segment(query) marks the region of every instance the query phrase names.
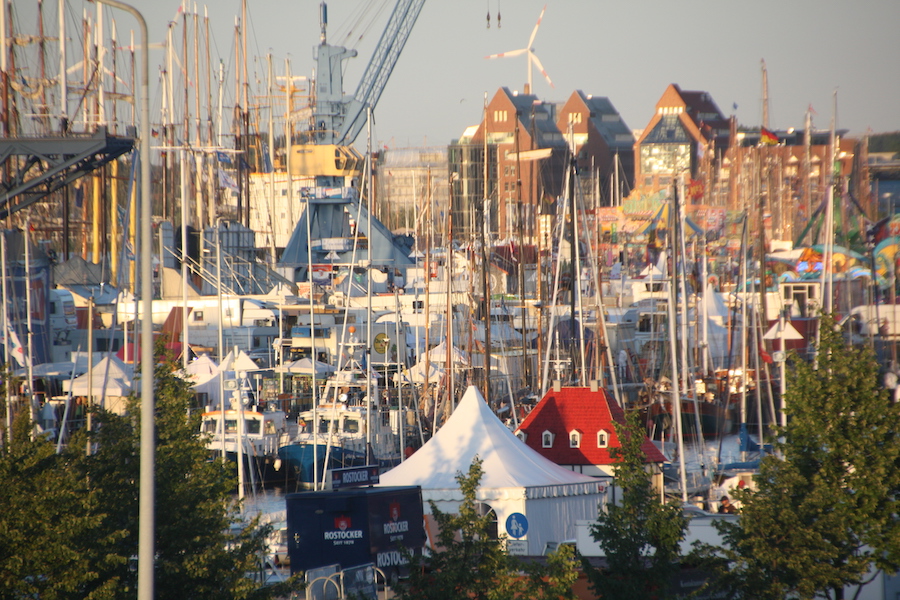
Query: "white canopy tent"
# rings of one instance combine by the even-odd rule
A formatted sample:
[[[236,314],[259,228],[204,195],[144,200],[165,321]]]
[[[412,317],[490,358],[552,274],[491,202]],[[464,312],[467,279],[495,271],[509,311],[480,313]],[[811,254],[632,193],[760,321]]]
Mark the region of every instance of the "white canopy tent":
[[[220,396],[219,383],[219,367],[209,355],[204,354],[194,360],[189,362],[186,371],[181,375],[188,381],[192,383],[191,387],[195,393],[207,395],[207,404],[211,403],[217,405]]]
[[[236,356],[233,351],[229,351],[223,359],[221,364],[214,368],[215,362],[207,356],[191,362],[188,367],[188,373],[194,372],[193,377],[195,382],[192,388],[195,392],[207,395],[207,407],[219,407],[222,390],[226,390],[225,395],[226,399],[230,399],[233,394],[228,388],[225,382],[238,379],[238,374],[242,372],[261,371],[258,366],[243,350],[239,350]]]
[[[189,362],[186,369],[182,374],[183,378],[191,382],[194,387],[210,380],[219,372],[218,366],[212,358],[208,354],[204,354]]]
[[[242,350],[238,350],[237,356],[233,351],[229,351],[222,360],[219,368],[220,372],[226,372],[257,371],[262,369],[253,361],[246,352]]]
[[[431,349],[427,353],[430,362],[442,364],[446,364],[447,358],[447,341],[445,339]],[[451,356],[452,364],[459,366],[466,366],[470,365],[470,359],[467,353],[453,345]],[[424,357],[420,357],[419,362],[424,362]]]
[[[313,375],[313,359],[306,357],[278,366],[273,370],[277,373],[284,373],[302,375]],[[321,378],[334,372],[336,368],[331,365],[319,361],[315,361],[315,375]]]
[[[83,375],[70,381],[62,381],[62,390],[66,392],[71,391],[72,396],[92,396],[94,402],[102,402],[105,409],[121,414],[125,412],[125,398],[132,392],[133,369],[115,356],[106,356],[96,363],[93,368]]]
[[[426,369],[426,360],[422,360],[403,372],[399,382],[406,384],[412,383],[417,384],[423,384],[427,381],[437,384],[446,371],[438,365],[433,362],[429,361],[427,371]],[[393,381],[397,381],[396,374]]]
[[[381,476],[379,485],[390,486],[421,485],[424,502],[431,500],[444,512],[455,512],[463,497],[456,481],[457,473],[467,473],[474,457],[480,457],[484,472],[476,497],[477,501],[489,505],[496,515],[499,533],[507,533],[507,521],[515,512],[524,515],[528,524],[527,532],[517,547],[518,554],[541,555],[546,543],[574,539],[576,521],[596,518],[599,505],[605,501],[607,481],[576,473],[553,463],[524,444],[495,416],[475,387],[469,387],[454,412],[441,429],[420,449],[404,462]]]

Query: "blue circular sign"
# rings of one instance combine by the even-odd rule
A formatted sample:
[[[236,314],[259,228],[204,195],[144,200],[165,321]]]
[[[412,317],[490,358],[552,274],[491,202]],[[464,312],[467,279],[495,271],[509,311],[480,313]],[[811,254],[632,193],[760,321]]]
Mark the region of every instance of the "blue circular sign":
[[[506,521],[506,532],[512,537],[518,539],[523,537],[527,534],[528,528],[528,519],[522,514],[517,512],[509,515]]]

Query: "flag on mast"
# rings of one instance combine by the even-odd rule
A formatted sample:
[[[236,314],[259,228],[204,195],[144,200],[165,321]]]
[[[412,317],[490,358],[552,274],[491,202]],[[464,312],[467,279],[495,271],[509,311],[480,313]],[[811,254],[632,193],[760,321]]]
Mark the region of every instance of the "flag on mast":
[[[761,128],[760,140],[763,145],[777,145],[779,142],[778,138],[773,132],[769,130],[764,127]]]
[[[10,352],[11,358],[14,358],[20,367],[26,367],[30,361],[30,357],[28,357],[22,344],[15,330],[8,323],[7,328],[9,339]]]

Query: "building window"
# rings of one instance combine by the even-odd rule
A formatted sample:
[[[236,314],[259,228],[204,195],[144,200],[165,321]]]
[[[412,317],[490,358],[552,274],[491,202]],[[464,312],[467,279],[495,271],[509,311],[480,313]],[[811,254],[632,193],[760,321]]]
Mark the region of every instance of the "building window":
[[[597,436],[597,444],[598,448],[608,448],[608,437],[609,439],[608,433],[604,430],[599,430]]]
[[[508,117],[508,112],[505,110],[494,110],[494,122],[506,122]]]
[[[197,322],[203,321],[204,317],[203,311],[195,311],[197,310],[193,311],[193,319],[196,323]]]
[[[527,432],[520,430],[518,431],[517,431],[515,435],[523,442],[527,442]]]
[[[580,448],[581,438],[581,433],[577,430],[573,430],[569,432],[569,438],[570,448]]]
[[[549,431],[544,431],[542,434],[542,448],[553,448],[554,437],[555,437],[553,433]]]
[[[578,112],[573,112],[568,114],[568,124],[578,124],[582,123],[583,118],[582,113]]]

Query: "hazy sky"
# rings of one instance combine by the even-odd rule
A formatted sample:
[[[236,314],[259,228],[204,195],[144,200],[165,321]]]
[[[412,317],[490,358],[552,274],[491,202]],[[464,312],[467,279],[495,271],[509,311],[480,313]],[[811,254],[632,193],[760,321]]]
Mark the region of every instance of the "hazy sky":
[[[837,126],[854,134],[900,130],[900,6],[899,0],[680,0],[550,0],[533,46],[556,87],[552,89],[536,70],[534,92],[545,101],[564,101],[575,89],[609,98],[632,130],[644,127],[652,116],[654,106],[668,84],[676,83],[684,90],[707,90],[726,116],[735,112],[741,125],[758,126],[762,118],[761,59],[766,59],[772,128],[802,127],[807,106],[814,108],[814,126],[824,129],[830,125],[833,93],[837,90]],[[491,98],[501,86],[522,91],[527,76],[525,56],[485,61],[485,55],[524,48],[546,1],[542,0],[427,0],[375,112],[377,141],[395,147],[446,144],[480,120],[485,92]],[[249,55],[261,57],[251,68],[264,81],[266,53],[272,52],[279,76],[289,56],[294,75],[312,75],[313,47],[319,43],[318,0],[249,0]],[[345,92],[353,93],[390,11],[393,1],[332,0],[329,4],[329,42],[358,47],[359,55],[345,66]],[[240,0],[211,0],[207,4],[214,41],[212,51],[231,70],[234,60],[234,20],[240,13]],[[131,0],[148,21],[152,42],[164,41],[166,24],[175,17],[180,0]],[[32,27],[35,0],[13,0],[21,27]],[[81,0],[68,0],[70,19],[80,17],[83,6],[93,14],[95,5]],[[121,39],[133,25],[131,16],[114,10]],[[372,25],[350,25],[367,5],[376,18]],[[55,23],[56,0],[43,0],[49,19]],[[151,65],[162,63],[162,51],[151,53]],[[158,78],[158,67],[151,66],[151,82]],[[153,110],[159,110],[159,95],[154,93]],[[491,28],[486,28],[486,13],[491,12]],[[227,93],[226,104],[233,102],[233,93]],[[498,10],[502,17],[500,29],[496,21]]]

